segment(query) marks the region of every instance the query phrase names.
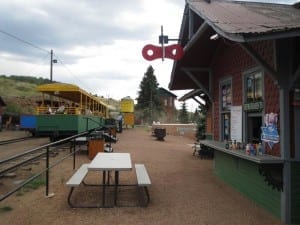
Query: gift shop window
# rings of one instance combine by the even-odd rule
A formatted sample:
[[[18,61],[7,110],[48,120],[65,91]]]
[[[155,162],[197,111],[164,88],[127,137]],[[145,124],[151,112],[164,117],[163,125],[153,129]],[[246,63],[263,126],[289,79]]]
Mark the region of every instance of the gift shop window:
[[[246,72],[244,78],[244,107],[243,105],[245,116],[246,139],[245,141],[249,143],[259,143],[261,136],[261,128],[263,121],[263,112],[264,108],[263,95],[263,72],[258,69],[254,69],[254,70]]]
[[[221,94],[220,95],[221,99],[220,100],[221,104],[220,117],[221,127],[220,125],[221,131],[221,139],[222,141],[231,139],[230,138],[230,113],[232,102],[232,93],[231,80],[227,80],[227,81],[222,82],[220,86],[220,90]]]
[[[254,72],[246,76],[246,101],[247,103],[256,102],[262,101],[262,72],[258,71],[256,72]]]

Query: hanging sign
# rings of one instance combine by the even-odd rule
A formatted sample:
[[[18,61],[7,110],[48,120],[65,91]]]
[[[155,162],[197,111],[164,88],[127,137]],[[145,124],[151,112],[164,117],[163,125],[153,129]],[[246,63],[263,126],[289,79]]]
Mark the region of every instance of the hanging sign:
[[[260,101],[261,102],[246,103],[243,105],[244,111],[262,111],[264,107],[264,102]]]
[[[167,58],[175,60],[179,60],[183,55],[183,49],[179,44],[175,44],[167,46],[157,46],[149,44],[143,47],[142,54],[145,59],[150,61],[153,60],[160,58]]]
[[[261,136],[261,140],[268,143],[269,147],[272,149],[274,145],[274,144],[279,143],[279,136],[277,128],[278,116],[278,115],[274,113],[269,113],[271,114],[266,114],[264,118],[265,126],[263,127],[261,127],[262,132]]]

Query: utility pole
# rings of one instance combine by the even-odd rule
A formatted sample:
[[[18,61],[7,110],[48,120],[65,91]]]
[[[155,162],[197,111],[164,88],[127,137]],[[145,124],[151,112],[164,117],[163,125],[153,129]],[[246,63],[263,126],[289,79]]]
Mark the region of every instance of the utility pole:
[[[152,124],[153,120],[153,108],[152,93],[152,89],[150,89],[150,113],[151,121],[150,121]]]
[[[57,60],[55,59],[53,59],[53,51],[51,48],[50,55],[50,80],[52,83],[53,79],[53,63],[57,63]]]

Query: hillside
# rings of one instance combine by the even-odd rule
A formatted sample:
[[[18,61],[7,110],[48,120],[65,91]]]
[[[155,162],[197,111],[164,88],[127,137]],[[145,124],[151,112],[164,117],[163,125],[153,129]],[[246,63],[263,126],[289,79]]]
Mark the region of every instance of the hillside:
[[[36,90],[38,85],[47,83],[51,83],[49,79],[38,78],[22,76],[10,76],[0,75],[0,95],[2,99],[3,99],[7,106],[4,112],[5,115],[10,114],[8,115],[27,114],[35,114],[36,102],[41,100],[41,95]],[[116,109],[119,109],[119,101],[112,99],[105,99],[102,97],[100,97],[103,101],[108,103],[111,105],[115,106]]]
[[[22,76],[10,76],[0,75],[0,95],[6,104],[7,106],[5,110],[4,114],[29,114],[34,113],[35,109],[35,103],[37,99],[41,96],[37,93],[36,89],[37,85],[44,83],[48,83],[50,81],[47,79],[30,77]]]

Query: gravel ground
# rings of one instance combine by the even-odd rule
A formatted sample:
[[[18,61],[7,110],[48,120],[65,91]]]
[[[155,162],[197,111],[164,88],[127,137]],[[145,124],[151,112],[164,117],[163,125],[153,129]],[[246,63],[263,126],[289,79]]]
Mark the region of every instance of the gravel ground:
[[[152,136],[149,129],[141,128],[125,129],[118,137],[119,141],[113,145],[114,152],[131,152],[132,163],[142,163],[146,166],[152,182],[150,189],[151,201],[147,208],[137,207],[131,207],[96,209],[71,209],[67,203],[67,198],[69,190],[65,183],[72,174],[72,159],[68,159],[51,170],[50,177],[50,192],[55,194],[50,198],[45,197],[45,186],[22,194],[15,194],[0,203],[0,225],[65,225],[69,224],[78,225],[110,224],[115,225],[145,225],[149,224],[156,225],[186,225],[190,224],[197,225],[261,225],[277,225],[282,224],[279,219],[275,217],[239,193],[213,174],[213,160],[207,159],[201,159],[192,155],[192,148],[186,144],[193,143],[193,140],[176,136],[166,136],[165,141],[158,141]],[[135,176],[133,172],[120,172],[120,182],[135,182]],[[77,168],[80,164],[89,162],[86,154],[82,153],[76,157]],[[87,178],[88,182],[99,182],[99,174],[90,174]],[[76,199],[85,201],[87,193],[81,193]],[[4,210],[8,208],[12,210]]]

